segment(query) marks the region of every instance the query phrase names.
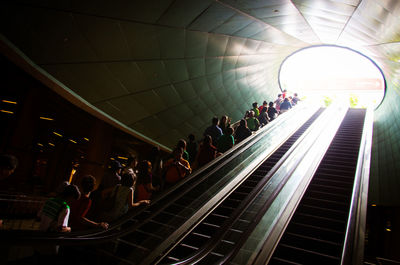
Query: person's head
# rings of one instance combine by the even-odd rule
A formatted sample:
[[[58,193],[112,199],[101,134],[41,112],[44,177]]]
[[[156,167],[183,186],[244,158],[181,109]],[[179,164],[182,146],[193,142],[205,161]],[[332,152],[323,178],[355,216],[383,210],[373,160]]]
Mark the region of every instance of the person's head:
[[[186,148],[186,141],[183,139],[179,139],[178,144],[177,142],[177,147],[180,148],[182,148],[184,151]]]
[[[122,167],[122,166],[120,162],[116,160],[112,160],[110,164],[110,167],[111,171],[115,172],[119,174],[121,173]]]
[[[218,125],[219,119],[218,121],[218,117],[213,117],[212,120],[212,124],[214,125]]]
[[[297,97],[299,95],[296,93],[294,93],[294,97]]]
[[[134,174],[130,173],[132,172],[126,172],[128,173],[124,173],[121,177],[121,186],[130,187],[132,187],[134,184],[136,180]]]
[[[263,105],[264,107],[268,105],[268,102],[267,101],[263,101]]]
[[[281,98],[282,96],[282,94],[278,94],[278,98]]]
[[[287,102],[290,100],[287,98],[285,98],[284,101]]]
[[[142,160],[144,161],[139,162],[138,166],[138,170],[139,174],[150,174],[152,170],[152,166],[150,161],[146,160]]]
[[[81,194],[77,186],[73,184],[65,186],[64,190],[61,192],[60,197],[67,200],[69,202],[74,201],[72,200],[77,200],[80,198]]]
[[[182,157],[183,153],[183,149],[180,147],[178,147],[174,149],[173,152],[173,158],[176,160],[180,160]]]
[[[226,130],[226,134],[228,135],[232,135],[234,131],[232,127],[228,127]]]
[[[227,116],[225,115],[223,115],[220,120],[220,124],[226,124],[227,120]]]
[[[63,181],[59,184],[55,190],[56,194],[62,194],[62,193],[67,186],[70,185],[70,182],[65,180],[66,181]]]
[[[272,108],[274,104],[273,102],[269,102],[269,107],[271,107]]]
[[[245,119],[241,119],[240,122],[240,126],[248,127],[247,126],[247,121]]]
[[[160,150],[159,146],[152,146],[152,147],[149,153],[148,160],[153,161],[155,161],[160,155]],[[137,162],[135,167],[136,169],[137,164]]]
[[[0,157],[0,179],[6,178],[12,174],[15,170],[18,165],[18,160],[15,156],[8,154],[1,154]]]
[[[248,118],[249,117],[250,118],[254,117],[254,111],[250,111],[249,114]]]
[[[188,138],[190,142],[194,142],[195,140],[195,135],[193,134],[189,134]]]
[[[127,165],[133,168],[136,168],[138,161],[137,157],[133,155],[130,155],[127,162]]]
[[[82,192],[85,194],[87,194],[91,192],[94,188],[96,183],[96,179],[91,175],[84,175],[81,180],[81,184]]]
[[[258,104],[259,103],[255,102],[252,104],[253,108],[257,108]]]
[[[212,137],[209,135],[205,135],[203,140],[203,144],[206,145],[211,145],[212,141]]]

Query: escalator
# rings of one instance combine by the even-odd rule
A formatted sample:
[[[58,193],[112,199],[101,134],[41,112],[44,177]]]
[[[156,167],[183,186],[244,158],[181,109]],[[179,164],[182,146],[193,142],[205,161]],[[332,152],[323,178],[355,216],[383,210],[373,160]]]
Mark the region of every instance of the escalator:
[[[178,244],[161,259],[156,262],[162,264],[178,263],[181,264],[216,264],[223,263],[223,260],[232,253],[238,242],[248,235],[248,230],[251,230],[252,221],[259,213],[256,211],[247,208],[260,192],[265,187],[272,176],[275,169],[279,167],[288,151],[318,117],[324,109],[320,109],[306,122],[282,145],[269,157],[252,172],[244,182],[240,185],[224,200],[199,224]],[[262,207],[269,207],[265,203]],[[271,196],[269,200],[274,200]]]
[[[349,109],[346,115],[307,189],[274,252],[268,264],[340,264],[341,262],[352,195],[358,155],[366,111],[362,109]]]
[[[91,257],[97,256],[93,264],[136,264],[149,258],[149,255],[158,255],[177,238],[190,229],[192,225],[219,202],[220,198],[224,197],[227,192],[240,183],[253,164],[263,157],[268,156],[285,141],[314,114],[317,108],[301,109],[292,116],[284,115],[279,119],[262,130],[256,135],[244,141],[205,168],[181,182],[177,186],[153,201],[152,204],[124,217],[111,225],[111,229],[107,231],[92,231],[85,233],[75,233],[59,235],[44,235],[35,231],[31,233],[12,231],[2,231],[3,244],[28,245],[52,245],[57,244],[65,246],[69,254],[65,258],[68,262],[79,264],[75,258],[82,254]],[[92,264],[90,260],[85,260],[84,264]]]
[[[164,264],[168,263],[191,264],[267,264],[341,264],[344,245],[347,245],[349,210],[353,207],[354,193],[354,180],[365,114],[365,110],[349,109],[346,114],[337,131],[332,133],[333,142],[325,148],[318,161],[315,172],[295,212],[287,223],[286,230],[273,245],[275,252],[259,263],[249,261],[247,257],[238,259],[240,249],[249,239],[254,241],[252,224],[259,223],[262,214],[271,209],[270,205],[276,202],[274,195],[283,193],[275,187],[284,186],[291,176],[290,172],[272,189],[272,193],[261,195],[269,186],[274,172],[282,169],[281,165],[282,161],[289,160],[286,152],[300,141],[296,141],[317,116],[320,115],[321,109],[316,113],[293,135],[288,136],[284,143],[272,153],[225,195],[216,195],[212,189],[220,190],[229,185],[228,177],[238,172],[236,161],[240,161],[246,158],[250,161],[257,158],[260,153],[252,154],[256,149],[249,148],[238,154],[233,154],[227,158],[236,166],[230,165],[226,161],[220,162],[206,170],[206,174],[182,184],[171,196],[166,196],[153,205],[119,222],[114,231],[57,240],[66,247],[68,254],[64,262],[82,264]],[[204,213],[198,214],[206,197],[217,202]],[[262,134],[253,144],[267,147]],[[98,240],[96,244],[79,243],[88,240],[92,242]],[[175,234],[178,239],[175,244],[171,239]],[[305,152],[305,148],[298,148],[297,153]],[[77,258],[83,254],[87,255],[88,259]],[[313,142],[314,133],[306,141]],[[31,242],[43,242],[48,239],[39,240],[35,239]],[[272,226],[282,226],[269,220]],[[258,250],[250,247],[254,256]],[[313,124],[315,129],[322,124]],[[72,241],[70,248],[68,241]],[[86,245],[81,247],[74,245]]]

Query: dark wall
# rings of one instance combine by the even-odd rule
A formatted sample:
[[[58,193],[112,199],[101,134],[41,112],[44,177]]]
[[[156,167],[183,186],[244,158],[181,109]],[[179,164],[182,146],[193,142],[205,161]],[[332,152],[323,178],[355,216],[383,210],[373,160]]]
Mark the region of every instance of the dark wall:
[[[151,146],[119,130],[78,108],[36,80],[3,57],[0,57],[0,65],[3,70],[0,73],[0,77],[2,81],[0,97],[0,119],[2,126],[0,133],[0,152],[14,154],[19,159],[19,165],[13,176],[2,183],[0,190],[9,192],[42,194],[46,194],[55,190],[62,181],[70,180],[72,169],[77,171],[72,179],[73,183],[84,174],[92,174],[100,181],[105,169],[112,158],[134,156],[144,157]],[[120,159],[123,164],[125,159]]]

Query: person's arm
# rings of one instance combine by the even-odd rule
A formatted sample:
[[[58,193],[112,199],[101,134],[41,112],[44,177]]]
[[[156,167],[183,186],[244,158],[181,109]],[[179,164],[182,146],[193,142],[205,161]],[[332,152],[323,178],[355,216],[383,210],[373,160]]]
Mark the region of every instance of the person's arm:
[[[108,223],[104,222],[99,222],[99,223],[88,219],[86,216],[86,215],[89,210],[91,206],[91,201],[89,200],[84,207],[85,207],[85,209],[81,216],[79,217],[80,219],[79,221],[86,227],[100,227],[104,229],[108,229],[109,225]]]
[[[70,229],[72,228],[68,227],[68,223],[70,211],[69,207],[65,207],[60,213],[58,217],[57,227],[57,231],[60,232],[69,232],[72,230]]]
[[[108,229],[109,225],[108,223],[104,222],[100,222],[98,223],[94,221],[90,220],[89,219],[85,217],[81,217],[81,220],[84,225],[85,223],[85,226],[99,227],[103,229]]]
[[[178,163],[175,163],[179,166],[183,167],[186,172],[187,170],[187,173],[191,173],[191,169],[189,164],[185,165],[181,162],[179,161],[175,161]]]
[[[143,204],[143,205],[147,205],[150,204],[150,200],[142,200],[135,203],[134,200],[134,193],[133,189],[130,189],[128,196],[128,202],[129,208],[137,207]]]

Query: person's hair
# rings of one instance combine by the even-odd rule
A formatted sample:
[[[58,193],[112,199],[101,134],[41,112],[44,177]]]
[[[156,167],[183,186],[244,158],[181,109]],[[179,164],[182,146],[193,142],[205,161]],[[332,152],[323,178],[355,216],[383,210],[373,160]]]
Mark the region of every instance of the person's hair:
[[[132,187],[135,181],[135,178],[133,174],[128,172],[129,173],[124,173],[121,177],[121,185],[124,186],[128,187]]]
[[[263,101],[263,105],[265,105],[269,103],[267,101]]]
[[[177,142],[177,147],[179,147],[183,149],[183,151],[186,147],[186,141],[183,139],[179,139],[178,144]]]
[[[15,169],[18,165],[18,160],[14,155],[6,154],[1,154],[0,157],[0,168],[2,168],[6,169],[11,170]]]
[[[269,106],[272,107],[273,107],[274,102],[273,104],[273,102],[269,102]]]
[[[110,164],[110,169],[113,171],[115,171],[122,168],[122,166],[120,162],[116,160],[112,160]]]
[[[139,174],[146,174],[151,173],[151,162],[147,160],[141,160],[143,161],[139,162],[137,169],[138,169]]]
[[[255,102],[252,104],[253,108],[256,108],[258,103],[256,102]]]
[[[240,121],[240,125],[243,126],[247,127],[247,121],[245,119],[241,119]]]
[[[294,93],[294,96],[298,96],[298,94],[296,93]]]
[[[286,102],[290,100],[287,98],[284,99],[285,103]]]
[[[148,160],[151,161],[155,161],[160,154],[160,150],[159,146],[153,146],[150,151],[148,156]]]
[[[209,135],[205,135],[203,141],[204,144],[211,144],[212,142],[212,137]]]
[[[219,120],[218,121],[218,117],[213,117],[212,120],[212,124],[217,125]]]
[[[283,94],[278,94],[278,97],[281,97],[282,95]]]
[[[81,194],[78,187],[76,185],[72,184],[71,185],[67,185],[63,190],[60,195],[63,198],[73,198],[77,200],[79,199]]]
[[[195,139],[195,135],[193,134],[189,134],[188,138],[190,141],[194,141]]]
[[[175,158],[175,155],[179,153],[179,154],[183,154],[183,148],[179,147],[176,147],[173,151],[173,153],[172,153]]]
[[[138,165],[137,183],[140,184],[146,183],[145,182],[146,177],[150,175],[151,173],[151,162],[146,160],[142,160]]]
[[[228,135],[232,135],[234,131],[232,127],[228,127],[227,129],[226,127],[226,134]]]
[[[82,177],[81,182],[81,186],[83,193],[87,194],[87,193],[91,192],[94,188],[96,181],[96,179],[91,175],[86,175]]]
[[[226,123],[228,119],[229,118],[225,115],[223,115],[222,117],[221,115],[220,123]]]
[[[137,157],[134,155],[130,155],[128,158],[127,162],[125,163],[128,165],[130,165],[132,162],[137,161]]]

